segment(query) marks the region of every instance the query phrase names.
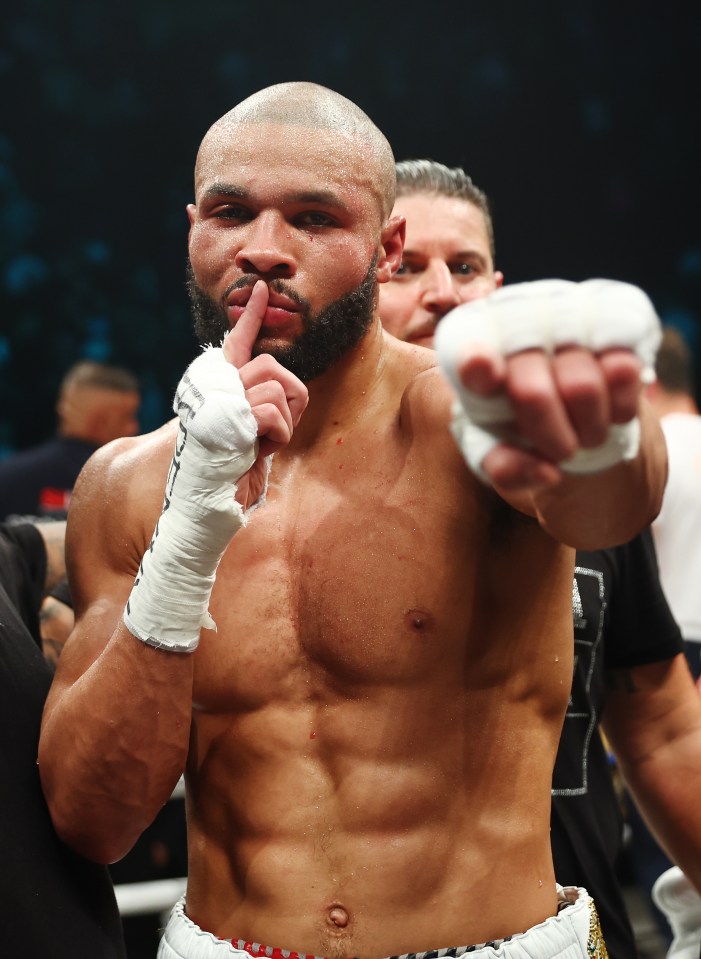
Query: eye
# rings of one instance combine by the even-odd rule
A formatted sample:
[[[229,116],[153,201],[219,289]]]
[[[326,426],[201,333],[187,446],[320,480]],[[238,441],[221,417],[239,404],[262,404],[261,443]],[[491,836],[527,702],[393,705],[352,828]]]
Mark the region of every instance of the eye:
[[[450,269],[453,274],[460,276],[469,276],[476,272],[475,267],[471,264],[467,262],[460,262],[451,264]]]
[[[216,209],[212,212],[212,216],[216,218],[228,220],[246,222],[252,218],[251,212],[245,207],[238,205],[227,205]]]
[[[409,279],[414,275],[422,271],[422,266],[418,263],[414,262],[411,260],[404,260],[392,277],[393,280],[400,279]]]
[[[297,219],[298,224],[304,228],[315,227],[323,227],[335,225],[335,220],[329,215],[320,211],[311,210],[299,215]]]

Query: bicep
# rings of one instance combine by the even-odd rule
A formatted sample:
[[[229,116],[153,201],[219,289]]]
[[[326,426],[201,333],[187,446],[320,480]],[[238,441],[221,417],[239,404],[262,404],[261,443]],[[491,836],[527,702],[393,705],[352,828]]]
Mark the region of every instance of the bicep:
[[[69,518],[66,540],[66,563],[75,619],[75,623],[62,652],[47,706],[49,711],[61,692],[75,683],[100,656],[122,622],[122,614],[136,575],[145,537],[139,515],[130,505],[131,499],[128,486],[116,470],[97,461],[85,468],[74,491]],[[120,503],[121,509],[113,509],[116,502]]]
[[[688,733],[697,731],[701,722],[701,703],[684,656],[680,653],[670,659],[625,669],[610,669],[607,674],[609,688],[602,725],[614,751],[624,767],[628,765],[638,766],[655,757],[662,748],[685,738]]]

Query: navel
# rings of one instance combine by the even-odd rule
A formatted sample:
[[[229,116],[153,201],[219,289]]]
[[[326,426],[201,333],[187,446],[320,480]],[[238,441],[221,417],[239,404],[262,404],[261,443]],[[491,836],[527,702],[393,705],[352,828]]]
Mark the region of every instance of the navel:
[[[349,920],[349,915],[346,909],[337,904],[330,908],[328,915],[328,922],[334,929],[344,929],[347,927]]]

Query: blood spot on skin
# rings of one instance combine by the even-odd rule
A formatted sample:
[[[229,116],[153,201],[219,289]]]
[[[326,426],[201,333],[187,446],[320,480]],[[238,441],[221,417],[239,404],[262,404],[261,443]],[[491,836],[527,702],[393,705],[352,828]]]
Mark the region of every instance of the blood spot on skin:
[[[404,615],[404,623],[412,632],[421,633],[429,631],[434,627],[435,623],[433,615],[426,611],[419,609],[411,609]]]
[[[342,906],[334,906],[329,911],[328,920],[330,925],[338,929],[343,929],[347,927],[349,919],[348,913]]]
[[[311,731],[309,735],[309,739],[312,740],[316,738],[316,733],[315,731]]]
[[[336,445],[341,445],[343,442],[343,437],[339,437],[336,442],[338,444]]]

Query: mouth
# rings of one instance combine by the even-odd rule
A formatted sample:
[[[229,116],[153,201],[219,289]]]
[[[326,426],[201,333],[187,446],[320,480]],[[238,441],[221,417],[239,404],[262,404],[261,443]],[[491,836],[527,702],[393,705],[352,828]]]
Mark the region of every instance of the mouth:
[[[292,322],[298,322],[301,312],[299,305],[289,297],[269,289],[268,302],[262,320],[261,330],[274,329],[288,325]],[[243,313],[250,299],[253,287],[248,286],[231,291],[226,302],[226,310],[231,326],[235,324]]]
[[[414,345],[428,346],[432,346],[437,326],[437,321],[431,321],[422,324],[417,328],[410,330],[406,340]]]

